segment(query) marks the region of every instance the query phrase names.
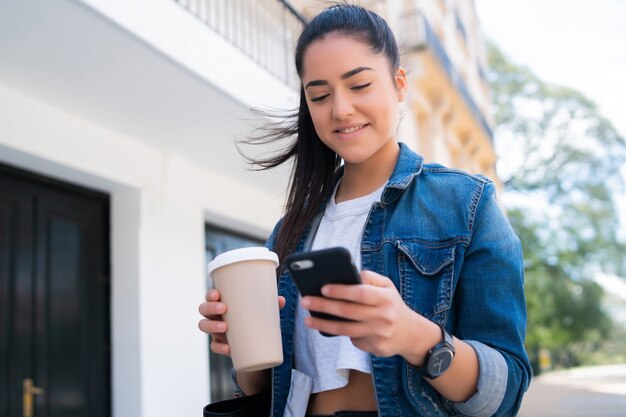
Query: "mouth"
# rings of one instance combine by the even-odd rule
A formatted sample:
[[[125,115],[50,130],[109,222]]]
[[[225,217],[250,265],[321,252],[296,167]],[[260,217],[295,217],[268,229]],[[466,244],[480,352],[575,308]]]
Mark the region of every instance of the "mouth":
[[[346,134],[355,132],[362,129],[368,125],[369,124],[360,124],[362,125],[357,125],[349,127],[349,128],[340,129],[333,131],[336,133],[342,133]]]

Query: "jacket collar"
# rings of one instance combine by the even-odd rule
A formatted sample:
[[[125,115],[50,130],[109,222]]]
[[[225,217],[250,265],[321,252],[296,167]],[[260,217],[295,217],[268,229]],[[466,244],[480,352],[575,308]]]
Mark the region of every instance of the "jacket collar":
[[[424,158],[414,152],[404,143],[400,142],[400,153],[395,167],[385,188],[381,197],[382,204],[388,204],[400,196],[409,186],[415,177],[421,174],[424,162]]]
[[[423,157],[413,152],[404,142],[399,142],[400,151],[397,163],[387,184],[387,187],[402,189],[406,189],[408,187],[415,176],[421,174],[423,165]]]
[[[399,156],[394,169],[386,185],[380,200],[385,204],[390,203],[401,195],[404,190],[410,185],[414,177],[421,174],[424,161],[423,157],[417,154],[413,151],[403,142],[399,142],[400,149]],[[338,169],[335,175],[334,184],[336,184],[343,174],[344,168],[342,164]],[[321,207],[322,212],[325,207],[325,202]]]

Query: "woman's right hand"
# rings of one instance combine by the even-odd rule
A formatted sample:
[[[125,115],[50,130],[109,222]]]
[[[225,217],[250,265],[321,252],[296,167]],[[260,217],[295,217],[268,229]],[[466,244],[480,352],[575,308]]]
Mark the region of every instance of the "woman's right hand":
[[[210,349],[217,354],[230,356],[230,347],[226,336],[227,324],[223,319],[223,315],[227,310],[227,306],[221,301],[221,293],[216,289],[210,289],[206,295],[206,301],[199,305],[199,313],[204,317],[198,324],[200,330],[210,335],[211,339]],[[283,308],[286,303],[285,297],[278,296],[279,308]]]
[[[221,293],[216,289],[210,289],[206,295],[206,301],[199,305],[199,313],[204,317],[198,324],[200,330],[210,335],[211,339],[210,349],[217,354],[230,356],[230,348],[226,337],[227,325],[222,316],[226,312],[227,306],[221,301]]]

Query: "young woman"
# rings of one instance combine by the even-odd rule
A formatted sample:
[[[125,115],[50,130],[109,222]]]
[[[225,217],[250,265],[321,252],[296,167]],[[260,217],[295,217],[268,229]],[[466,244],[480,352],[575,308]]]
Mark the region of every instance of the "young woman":
[[[524,348],[526,317],[520,242],[497,205],[493,183],[486,178],[426,163],[396,139],[399,106],[408,90],[405,71],[400,67],[398,47],[386,22],[374,13],[354,5],[338,5],[325,10],[308,24],[298,40],[295,62],[302,83],[300,106],[292,127],[272,130],[265,140],[296,139],[282,155],[259,163],[268,168],[295,159],[285,214],[266,243],[283,259],[291,253],[334,246],[346,246],[361,271],[362,286],[326,285],[323,297],[300,297],[286,270],[278,269],[284,364],[270,371],[235,374],[241,395],[272,389],[272,416],[332,415],[351,416],[515,416],[530,380],[530,367]],[[219,354],[230,354],[221,315],[227,310],[216,290],[211,290],[199,310],[205,318],[198,326],[212,336],[211,350]],[[309,310],[347,317],[351,322],[331,321],[310,317]],[[337,337],[323,337],[319,330]]]

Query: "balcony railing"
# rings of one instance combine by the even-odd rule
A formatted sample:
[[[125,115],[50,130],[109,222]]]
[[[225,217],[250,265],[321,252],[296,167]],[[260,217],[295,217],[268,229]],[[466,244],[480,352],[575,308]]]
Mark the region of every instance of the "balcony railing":
[[[465,42],[466,40],[467,42],[467,35],[464,24],[463,23],[460,16],[459,17],[458,11],[455,11],[454,16],[455,14],[455,24],[457,29],[460,33]]]
[[[462,97],[474,118],[476,119],[490,139],[493,140],[493,133],[483,114],[472,97],[463,79],[454,67],[441,42],[427,20],[420,11],[412,11],[403,15],[401,22],[401,44],[404,49],[408,51],[418,51],[430,49],[441,65],[444,69],[451,82]]]
[[[269,72],[293,88],[298,88],[299,82],[293,62],[296,40],[308,21],[301,15],[285,0],[174,0]]]

